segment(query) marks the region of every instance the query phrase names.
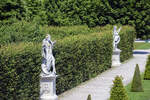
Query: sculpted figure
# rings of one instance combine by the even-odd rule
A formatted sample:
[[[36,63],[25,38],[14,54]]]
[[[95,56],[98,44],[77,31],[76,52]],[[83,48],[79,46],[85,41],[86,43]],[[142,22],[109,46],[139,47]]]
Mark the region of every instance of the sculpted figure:
[[[55,59],[53,55],[52,50],[54,46],[54,45],[56,42],[55,40],[54,43],[51,39],[51,36],[48,34],[47,34],[45,39],[43,40],[42,47],[42,56],[43,58],[41,68],[42,66],[42,72],[45,74],[52,74],[50,73],[56,74],[55,63]]]
[[[117,46],[120,41],[120,38],[119,33],[121,29],[121,26],[117,31],[117,26],[114,26],[113,35],[113,48],[116,49],[117,49]]]

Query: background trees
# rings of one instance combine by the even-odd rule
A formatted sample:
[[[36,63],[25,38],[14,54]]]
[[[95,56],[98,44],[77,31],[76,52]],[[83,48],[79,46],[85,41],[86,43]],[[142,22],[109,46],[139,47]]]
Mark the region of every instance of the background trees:
[[[3,23],[5,21],[9,22],[13,22],[9,19],[15,18],[20,19],[18,20],[24,19],[28,21],[36,20],[37,21],[41,24],[45,24],[57,26],[79,25],[83,25],[85,24],[89,26],[89,27],[100,26],[108,24],[114,24],[119,23],[124,25],[128,24],[134,26],[135,26],[137,33],[137,37],[144,38],[144,39],[149,38],[150,38],[150,32],[149,34],[150,28],[150,15],[149,17],[150,11],[150,1],[148,0],[131,0],[129,1],[123,0],[75,0],[77,1],[71,0],[22,0],[1,0],[0,9],[0,19]]]

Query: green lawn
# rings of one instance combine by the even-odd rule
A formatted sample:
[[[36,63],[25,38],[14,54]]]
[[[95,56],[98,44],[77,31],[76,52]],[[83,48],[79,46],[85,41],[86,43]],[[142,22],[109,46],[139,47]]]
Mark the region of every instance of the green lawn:
[[[135,42],[134,45],[134,49],[150,49],[150,43],[139,42]]]
[[[143,80],[142,82],[143,84],[144,92],[130,92],[131,84],[127,85],[126,88],[128,92],[128,95],[130,99],[128,100],[150,100],[150,80]]]

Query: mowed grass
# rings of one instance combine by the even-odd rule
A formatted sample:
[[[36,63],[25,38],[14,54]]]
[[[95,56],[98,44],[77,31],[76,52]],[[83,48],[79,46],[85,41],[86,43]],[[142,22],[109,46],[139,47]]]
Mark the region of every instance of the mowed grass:
[[[131,82],[130,84],[126,86],[127,92],[128,92],[129,100],[150,100],[150,80],[142,80],[142,84],[144,89],[144,92],[132,92],[130,91],[131,87]]]
[[[144,50],[149,49],[150,49],[150,43],[140,42],[135,42],[134,45],[134,49],[146,49]]]

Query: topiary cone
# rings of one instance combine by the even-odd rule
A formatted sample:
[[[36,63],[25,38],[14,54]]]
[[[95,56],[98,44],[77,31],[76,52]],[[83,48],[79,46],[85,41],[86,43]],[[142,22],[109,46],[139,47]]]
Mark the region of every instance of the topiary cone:
[[[91,95],[89,93],[87,100],[91,100]]]
[[[143,92],[143,90],[141,78],[140,72],[138,64],[136,64],[136,66],[133,78],[131,88],[131,92]]]
[[[114,81],[112,82],[114,83],[112,88],[111,89],[111,93],[110,91],[111,95],[109,100],[129,100],[128,97],[127,93],[123,85],[122,80],[119,76],[116,76]]]
[[[147,62],[145,68],[146,66],[145,70],[144,75],[144,80],[150,80],[150,56],[149,54]]]

